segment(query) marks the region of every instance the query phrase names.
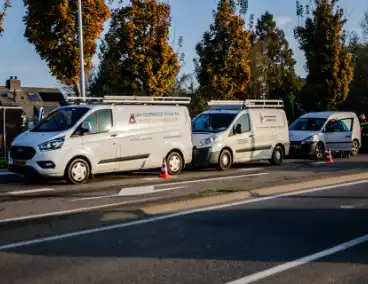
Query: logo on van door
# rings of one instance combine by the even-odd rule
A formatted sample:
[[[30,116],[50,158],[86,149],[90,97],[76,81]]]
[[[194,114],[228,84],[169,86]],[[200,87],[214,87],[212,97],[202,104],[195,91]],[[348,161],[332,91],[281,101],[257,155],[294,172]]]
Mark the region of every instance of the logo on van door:
[[[263,124],[264,118],[264,116],[260,113],[259,112],[260,122],[262,124]]]
[[[136,122],[134,113],[131,113],[130,116],[129,123],[131,124],[135,124]]]

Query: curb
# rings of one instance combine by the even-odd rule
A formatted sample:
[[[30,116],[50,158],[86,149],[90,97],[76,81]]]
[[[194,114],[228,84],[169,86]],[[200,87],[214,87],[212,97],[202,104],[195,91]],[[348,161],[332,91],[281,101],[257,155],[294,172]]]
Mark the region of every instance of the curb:
[[[310,181],[279,186],[270,187],[247,191],[225,194],[221,194],[213,196],[196,198],[183,201],[180,201],[163,204],[147,206],[139,208],[141,210],[146,214],[150,215],[157,214],[163,214],[174,213],[180,211],[214,205],[218,205],[255,197],[266,197],[266,196],[299,191],[309,189],[316,187],[320,187],[342,183],[361,180],[368,179],[368,173],[364,173],[362,174],[346,175],[339,177],[329,178],[320,180]]]

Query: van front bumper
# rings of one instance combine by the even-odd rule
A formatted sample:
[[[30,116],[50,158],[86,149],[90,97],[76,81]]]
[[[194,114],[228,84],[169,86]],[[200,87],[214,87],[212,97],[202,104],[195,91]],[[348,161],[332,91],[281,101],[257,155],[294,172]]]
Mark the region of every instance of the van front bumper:
[[[220,152],[211,152],[212,148],[211,147],[207,147],[205,148],[195,148],[193,149],[193,153],[192,164],[198,166],[208,166],[213,165],[218,163]]]
[[[12,159],[9,152],[9,163],[8,170],[15,173],[25,175],[32,175],[36,174],[41,175],[47,177],[63,177],[66,165],[64,165],[62,161],[66,160],[62,152],[57,150],[48,152],[40,152],[37,148],[35,155],[30,159]]]
[[[290,145],[289,157],[298,157],[313,156],[315,153],[317,145],[317,142],[303,144],[302,145],[300,141],[296,142],[297,141],[292,141],[291,140]]]

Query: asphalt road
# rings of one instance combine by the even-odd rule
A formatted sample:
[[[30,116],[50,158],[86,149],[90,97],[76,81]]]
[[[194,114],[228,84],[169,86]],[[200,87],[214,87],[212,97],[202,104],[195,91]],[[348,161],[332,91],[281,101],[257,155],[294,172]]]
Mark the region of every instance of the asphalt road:
[[[366,183],[344,186],[340,185],[334,189],[311,191],[305,193],[291,194],[276,198],[257,199],[236,204],[214,207],[210,210],[190,212],[166,216],[153,216],[154,219],[122,224],[110,227],[58,236],[27,243],[10,244],[8,247],[0,246],[0,273],[3,283],[104,283],[137,283],[141,284],[170,283],[176,284],[185,283],[233,283],[237,284],[252,283],[251,279],[270,284],[293,283],[367,283],[368,265],[368,230],[366,223],[368,216],[368,195]],[[325,250],[338,246],[333,253]],[[310,256],[293,263],[293,261],[306,256]],[[313,255],[319,252],[324,252],[325,258],[322,254]],[[347,244],[341,244],[353,240]]]

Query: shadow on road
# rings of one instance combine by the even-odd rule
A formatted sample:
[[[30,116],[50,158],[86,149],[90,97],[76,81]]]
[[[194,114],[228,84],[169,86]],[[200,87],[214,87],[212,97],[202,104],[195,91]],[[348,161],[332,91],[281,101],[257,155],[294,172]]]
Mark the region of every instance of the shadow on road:
[[[310,201],[299,201],[300,208],[281,209],[251,209],[241,209],[237,208],[197,213],[142,225],[110,230],[68,238],[20,248],[11,251],[18,254],[46,256],[51,257],[87,257],[100,258],[105,257],[159,259],[191,259],[264,262],[285,262],[326,249],[341,243],[368,233],[366,222],[368,218],[368,209],[345,210],[339,209],[301,208]],[[107,215],[113,213],[105,211],[86,214],[79,220],[93,224],[97,219],[100,224],[107,225],[117,224],[113,221],[105,221]],[[338,261],[354,263],[362,261],[352,258]],[[356,199],[365,197],[351,196],[345,198]],[[144,212],[133,212],[139,216],[143,216]]]

